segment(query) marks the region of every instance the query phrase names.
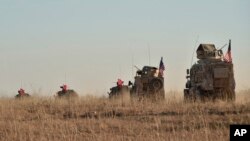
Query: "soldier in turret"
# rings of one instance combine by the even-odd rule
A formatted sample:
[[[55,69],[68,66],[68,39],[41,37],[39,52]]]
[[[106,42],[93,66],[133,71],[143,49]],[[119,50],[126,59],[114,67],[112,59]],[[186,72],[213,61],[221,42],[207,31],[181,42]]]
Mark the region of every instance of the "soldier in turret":
[[[76,97],[79,95],[73,90],[67,88],[69,87],[65,84],[64,84],[61,86],[59,87],[63,90],[57,92],[57,96],[60,97]]]
[[[65,84],[59,87],[63,90],[60,90],[64,93],[68,92],[67,91],[68,86]]]
[[[129,83],[129,85],[124,85],[124,81],[122,79],[118,79],[116,83],[116,87],[115,85],[114,87],[110,88],[110,92],[108,92],[109,98],[117,98],[121,96],[125,96],[128,95],[129,91],[129,86],[133,84],[131,84],[132,82]]]
[[[21,87],[18,91],[18,94],[14,97],[19,98],[28,97],[31,96],[27,93],[24,92],[26,91],[22,88]]]
[[[122,88],[124,81],[123,81],[120,79],[118,79],[117,82],[117,86],[119,89]]]

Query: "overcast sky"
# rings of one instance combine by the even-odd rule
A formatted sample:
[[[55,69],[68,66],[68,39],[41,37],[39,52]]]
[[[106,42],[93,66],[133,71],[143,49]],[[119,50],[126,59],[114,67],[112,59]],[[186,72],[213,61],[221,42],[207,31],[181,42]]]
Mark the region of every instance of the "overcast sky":
[[[211,0],[207,1],[199,0],[190,0],[186,1],[174,0],[91,0],[44,0],[40,1],[28,0],[0,0],[0,96],[14,96],[19,88],[22,87],[30,93],[38,92],[42,95],[51,95],[56,92],[61,84],[67,83],[69,87],[76,90],[81,95],[90,94],[105,95],[110,87],[114,85],[117,78],[122,78],[126,84],[128,80],[133,80],[136,69],[132,67],[133,64],[141,68],[145,65],[150,65],[158,67],[162,55],[166,67],[165,76],[165,85],[166,91],[173,90],[177,90],[182,91],[185,85],[186,68],[190,67],[193,50],[201,43],[214,43],[219,49],[232,38],[232,47],[233,61],[235,65],[235,74],[237,85],[237,90],[250,88],[250,12],[250,1],[246,0]]]

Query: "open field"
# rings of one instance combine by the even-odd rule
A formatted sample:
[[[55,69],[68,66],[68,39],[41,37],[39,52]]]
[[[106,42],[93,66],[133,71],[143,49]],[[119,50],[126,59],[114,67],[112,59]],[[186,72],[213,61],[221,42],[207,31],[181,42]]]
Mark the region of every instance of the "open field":
[[[38,140],[45,141],[49,140],[68,141],[89,140],[106,141],[113,141],[122,140],[126,141],[135,140],[158,140],[185,141],[189,140],[200,141],[229,140],[229,124],[250,124],[250,91],[244,91],[237,95],[237,101],[234,103],[219,102],[197,103],[182,103],[182,97],[172,92],[168,93],[165,101],[154,103],[149,101],[135,102],[116,100],[110,101],[103,98],[85,97],[75,100],[56,100],[52,98],[36,98],[20,100],[8,99],[0,98],[0,140],[3,141],[7,140],[12,141],[18,140],[23,141],[29,141]]]

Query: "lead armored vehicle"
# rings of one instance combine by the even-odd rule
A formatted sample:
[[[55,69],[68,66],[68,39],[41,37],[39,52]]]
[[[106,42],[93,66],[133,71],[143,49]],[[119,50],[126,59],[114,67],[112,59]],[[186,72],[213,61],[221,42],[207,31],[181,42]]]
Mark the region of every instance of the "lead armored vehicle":
[[[213,100],[218,99],[229,101],[235,101],[235,83],[233,65],[232,61],[226,61],[224,57],[223,53],[221,49],[216,49],[215,44],[200,44],[196,52],[198,60],[191,68],[192,69],[187,69],[187,76],[186,89],[184,89],[184,101],[195,101],[199,100],[203,101],[207,99]],[[229,41],[230,52],[231,50],[231,41]],[[231,51],[230,54],[231,56]]]

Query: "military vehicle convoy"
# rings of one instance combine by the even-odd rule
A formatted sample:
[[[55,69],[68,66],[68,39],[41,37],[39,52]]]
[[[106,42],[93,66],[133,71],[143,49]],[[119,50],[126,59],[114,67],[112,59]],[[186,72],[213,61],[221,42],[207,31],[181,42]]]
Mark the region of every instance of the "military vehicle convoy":
[[[134,78],[134,83],[130,83],[130,85],[132,85],[130,92],[131,97],[134,98],[136,97],[141,98],[146,97],[151,98],[156,100],[165,99],[164,81],[164,77],[159,73],[159,69],[155,67],[149,66],[145,66],[141,69],[143,70],[138,69]]]
[[[231,41],[229,41],[228,53],[224,56],[222,49],[217,49],[214,44],[200,44],[196,51],[198,61],[187,70],[187,73],[186,80],[187,78],[186,87],[184,90],[184,101],[197,101],[214,100],[219,99],[229,101],[235,101],[235,85],[234,72],[233,65],[231,57]],[[133,83],[129,81],[129,85],[123,85],[123,81],[119,78],[117,82],[117,86],[110,88],[109,98],[112,98],[129,95],[131,99],[132,98],[149,98],[155,100],[161,100],[165,99],[164,81],[163,72],[165,69],[162,59],[158,68],[151,66],[145,66],[141,69],[138,69]],[[62,98],[63,97],[78,97],[78,94],[73,90],[68,89],[66,84],[60,87],[62,90],[57,92],[56,97]],[[20,89],[16,98],[29,97],[29,94],[25,93],[23,89]]]
[[[216,49],[214,44],[200,44],[196,50],[198,62],[192,66],[190,70],[187,68],[187,74],[186,79],[187,77],[186,87],[184,90],[184,101],[197,101],[199,100],[203,101],[208,99],[211,100],[222,99],[220,100],[235,101],[235,83],[233,66],[232,62],[225,62],[223,53],[221,49]],[[231,49],[231,41],[229,41],[229,45]]]

